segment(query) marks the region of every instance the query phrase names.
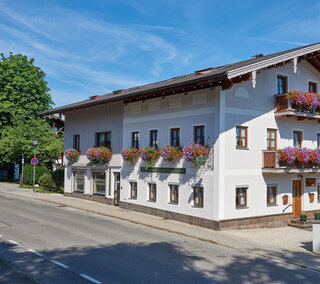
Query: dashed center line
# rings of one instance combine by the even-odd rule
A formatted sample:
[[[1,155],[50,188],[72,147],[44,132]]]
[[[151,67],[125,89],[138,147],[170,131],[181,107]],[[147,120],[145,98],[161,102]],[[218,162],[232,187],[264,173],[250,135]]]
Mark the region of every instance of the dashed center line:
[[[20,243],[17,242],[13,240],[8,240],[9,242],[18,246],[20,246]]]
[[[62,263],[55,260],[50,260],[51,262],[61,267],[66,269],[70,268],[70,267]]]
[[[98,284],[102,283],[101,282],[85,274],[80,274],[80,276],[94,283]]]
[[[44,255],[32,249],[28,249],[29,252],[33,253],[38,256],[40,257],[44,257],[42,256]]]

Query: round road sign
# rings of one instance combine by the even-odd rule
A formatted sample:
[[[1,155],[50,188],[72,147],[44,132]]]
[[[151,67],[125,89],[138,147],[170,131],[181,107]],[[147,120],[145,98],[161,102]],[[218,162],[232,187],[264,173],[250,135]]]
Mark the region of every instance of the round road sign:
[[[198,156],[196,159],[196,160],[197,165],[201,166],[199,165],[204,165],[206,162],[206,158],[203,156]]]
[[[38,159],[37,158],[33,158],[31,161],[31,165],[35,165],[34,166],[38,164]]]

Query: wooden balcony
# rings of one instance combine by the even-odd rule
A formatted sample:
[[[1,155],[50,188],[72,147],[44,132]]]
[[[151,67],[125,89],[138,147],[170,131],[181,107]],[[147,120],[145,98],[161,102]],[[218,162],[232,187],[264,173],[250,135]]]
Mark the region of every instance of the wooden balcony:
[[[263,150],[262,152],[263,156],[262,163],[263,163],[262,168],[262,173],[265,174],[281,174],[285,173],[289,174],[298,173],[320,173],[320,168],[313,168],[315,167],[309,168],[299,168],[291,167],[291,168],[280,166],[277,155],[278,155],[276,151],[274,150]]]
[[[320,120],[320,109],[315,109],[311,111],[299,111],[296,107],[292,105],[292,100],[288,98],[288,94],[278,94],[276,95],[275,96],[275,116],[276,118],[287,117],[295,117],[299,120],[310,119],[316,119]]]

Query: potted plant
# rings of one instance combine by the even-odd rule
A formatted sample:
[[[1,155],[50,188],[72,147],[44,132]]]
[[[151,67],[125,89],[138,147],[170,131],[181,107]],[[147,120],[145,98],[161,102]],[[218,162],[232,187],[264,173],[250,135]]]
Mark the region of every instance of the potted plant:
[[[160,156],[162,152],[162,150],[161,150],[154,146],[155,147],[150,147],[142,148],[141,151],[141,156],[142,160],[143,160],[148,164],[146,165],[152,166],[154,165],[156,161]]]
[[[99,147],[95,148],[89,148],[86,154],[87,154],[87,158],[94,164],[106,164],[111,160],[112,156],[112,152],[110,148],[102,147]]]
[[[314,217],[316,220],[320,220],[320,212],[319,211],[314,213]]]
[[[80,152],[78,150],[74,149],[69,149],[65,150],[65,155],[66,159],[68,159],[70,163],[75,163],[79,160],[80,154]]]
[[[167,145],[162,147],[162,153],[161,155],[164,161],[176,161],[182,158],[183,154],[181,147],[176,147]]]
[[[307,215],[305,214],[300,214],[299,213],[300,221],[305,222],[306,222],[307,219]]]
[[[141,150],[138,149],[134,147],[134,148],[123,149],[121,153],[123,160],[128,162],[129,164],[133,166],[136,163],[140,156]]]

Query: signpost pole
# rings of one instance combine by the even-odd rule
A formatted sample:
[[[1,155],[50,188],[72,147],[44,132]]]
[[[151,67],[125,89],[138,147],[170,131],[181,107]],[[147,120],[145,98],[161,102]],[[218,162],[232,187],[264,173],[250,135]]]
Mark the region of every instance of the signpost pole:
[[[34,167],[33,170],[33,191],[35,191],[35,179],[36,167],[35,169],[36,163],[34,163],[33,166]],[[34,159],[36,159],[36,147],[38,143],[38,142],[37,138],[35,138],[33,139],[34,151]]]
[[[22,154],[22,164],[21,175],[20,184],[22,185],[23,184],[23,180],[24,166],[24,154]]]

